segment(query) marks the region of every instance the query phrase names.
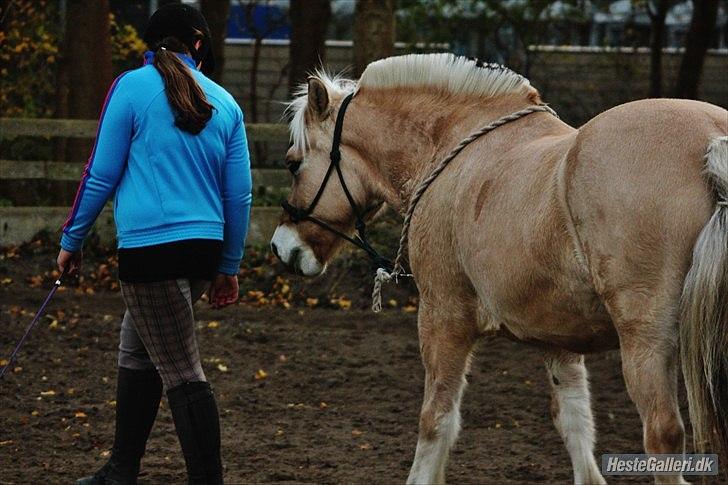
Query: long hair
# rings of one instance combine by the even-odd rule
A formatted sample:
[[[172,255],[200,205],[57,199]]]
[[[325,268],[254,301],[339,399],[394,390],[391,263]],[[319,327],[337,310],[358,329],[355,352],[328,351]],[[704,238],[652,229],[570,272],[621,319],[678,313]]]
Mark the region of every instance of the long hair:
[[[706,172],[718,202],[712,216],[702,230],[694,247],[692,266],[685,280],[682,298],[682,317],[680,325],[681,357],[696,451],[701,453],[710,452],[719,454],[720,463],[728,462],[728,367],[728,135],[714,139],[710,144],[706,159]]]
[[[175,37],[165,37],[157,46],[154,58],[153,64],[161,75],[165,85],[166,96],[172,108],[175,118],[175,126],[194,135],[199,134],[205,127],[207,123],[211,118],[214,107],[209,103],[203,91],[193,76],[189,68],[175,53],[187,53],[188,49],[182,42]]]

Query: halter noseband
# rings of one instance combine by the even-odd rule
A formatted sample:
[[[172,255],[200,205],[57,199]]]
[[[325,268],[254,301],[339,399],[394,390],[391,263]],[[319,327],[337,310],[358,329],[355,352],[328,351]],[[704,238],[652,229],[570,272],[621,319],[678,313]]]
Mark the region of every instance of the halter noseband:
[[[366,234],[366,224],[364,218],[370,210],[360,211],[347,186],[340,166],[341,158],[340,146],[345,112],[354,95],[352,92],[344,98],[338,112],[333,136],[332,149],[330,153],[330,164],[319,188],[311,203],[305,208],[295,207],[286,200],[281,201],[281,206],[289,216],[292,223],[297,224],[303,221],[309,221],[338,236],[366,252],[376,266],[391,271],[393,267],[392,262],[378,253],[368,241]],[[352,237],[339,231],[323,221],[312,216],[314,210],[320,200],[334,169],[355,217],[356,236]]]

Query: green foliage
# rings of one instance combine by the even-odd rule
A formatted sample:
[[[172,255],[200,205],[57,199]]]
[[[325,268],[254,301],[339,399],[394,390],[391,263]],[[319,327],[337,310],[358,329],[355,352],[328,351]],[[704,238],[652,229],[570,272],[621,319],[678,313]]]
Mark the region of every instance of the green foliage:
[[[59,52],[58,42],[59,36],[58,26],[54,19],[58,17],[54,3],[43,0],[15,0],[4,12],[7,16],[0,34],[0,105],[0,116],[31,117],[47,117],[52,114],[54,107],[55,89],[54,74]]]
[[[543,43],[556,34],[565,26],[571,27],[588,22],[588,5],[580,0],[566,0],[558,2],[550,0],[516,0],[505,2],[497,0],[399,0],[397,16],[398,39],[413,46],[417,43],[448,43],[451,51],[461,55],[476,56],[489,61],[504,62],[517,69],[527,68],[528,45]]]
[[[0,116],[9,117],[51,117],[56,107],[56,86],[57,68],[62,56],[60,24],[57,2],[45,0],[14,0],[4,13],[6,17],[3,27],[0,31],[0,110]],[[117,24],[112,14],[111,20],[112,46],[112,59],[116,73],[140,66],[145,46],[134,27],[126,24]]]
[[[119,73],[128,70],[136,68],[141,64],[143,54],[146,49],[146,45],[139,35],[136,29],[131,24],[124,24],[120,25],[116,22],[115,17],[111,14],[112,54],[112,60],[115,72]]]

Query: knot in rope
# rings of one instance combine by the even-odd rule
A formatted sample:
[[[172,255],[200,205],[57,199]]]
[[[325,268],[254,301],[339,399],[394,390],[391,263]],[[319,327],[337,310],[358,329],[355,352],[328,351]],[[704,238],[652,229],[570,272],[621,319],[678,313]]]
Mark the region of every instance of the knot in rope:
[[[393,278],[392,274],[394,271],[391,273],[387,271],[383,268],[378,268],[375,275],[374,280],[374,284],[372,296],[372,310],[375,314],[381,312],[382,308],[382,287],[383,283],[388,282]]]

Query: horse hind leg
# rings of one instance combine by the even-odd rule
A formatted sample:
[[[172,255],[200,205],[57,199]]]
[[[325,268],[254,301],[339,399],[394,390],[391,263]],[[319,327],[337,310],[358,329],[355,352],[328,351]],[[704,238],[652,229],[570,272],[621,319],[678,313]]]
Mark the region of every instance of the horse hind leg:
[[[445,468],[450,450],[459,435],[461,421],[460,412],[461,400],[466,383],[465,375],[469,365],[470,354],[477,337],[474,322],[454,319],[453,312],[432,311],[424,302],[420,305],[419,318],[419,326],[421,353],[425,370],[425,392],[420,417],[419,435],[414,460],[407,480],[407,484],[441,484],[445,482]]]
[[[550,352],[544,357],[551,388],[552,400],[551,410],[554,423],[563,440],[571,459],[574,475],[574,484],[602,484],[606,483],[600,472],[593,454],[595,435],[594,425],[590,402],[587,374],[583,355],[565,352]]]
[[[639,412],[643,425],[643,436],[645,452],[652,454],[662,453],[675,454],[684,454],[684,426],[680,415],[677,394],[677,345],[658,342],[648,343],[647,335],[630,342],[623,342],[622,352],[623,372],[627,389]],[[686,483],[679,474],[668,476],[655,476],[656,483]],[[649,334],[660,333],[659,328]]]
[[[645,452],[649,454],[684,454],[684,425],[680,414],[677,391],[678,338],[677,311],[680,295],[680,278],[676,275],[664,278],[663,283],[653,286],[651,291],[635,290],[626,288],[606,300],[605,304],[612,317],[619,336],[623,375],[628,393],[638,409],[643,425],[643,439]],[[680,474],[654,476],[656,483],[686,483]]]

